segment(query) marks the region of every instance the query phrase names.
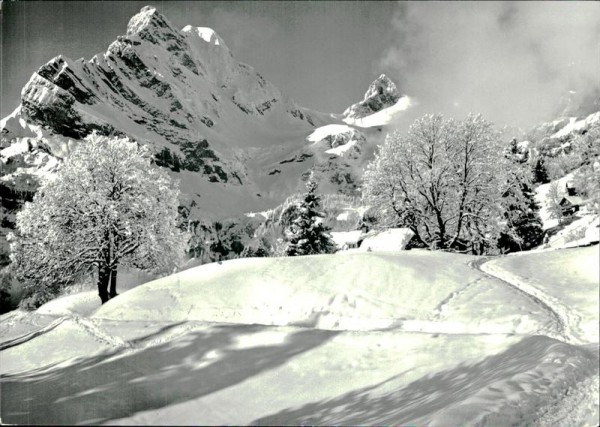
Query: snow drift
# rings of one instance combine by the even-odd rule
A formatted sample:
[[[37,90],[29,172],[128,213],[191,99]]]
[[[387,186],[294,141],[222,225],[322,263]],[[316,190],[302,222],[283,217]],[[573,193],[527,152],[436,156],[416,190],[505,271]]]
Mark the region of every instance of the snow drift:
[[[525,300],[520,307],[506,306],[490,320],[486,314],[495,304],[495,300],[508,298],[513,291],[502,287],[466,265],[467,257],[423,251],[412,251],[399,254],[351,253],[344,256],[319,255],[298,257],[242,259],[204,265],[138,287],[106,303],[94,314],[95,318],[118,320],[202,321],[270,325],[292,325],[327,329],[368,330],[394,327],[402,330],[459,333],[474,333],[483,331],[505,333],[540,331],[546,321]]]

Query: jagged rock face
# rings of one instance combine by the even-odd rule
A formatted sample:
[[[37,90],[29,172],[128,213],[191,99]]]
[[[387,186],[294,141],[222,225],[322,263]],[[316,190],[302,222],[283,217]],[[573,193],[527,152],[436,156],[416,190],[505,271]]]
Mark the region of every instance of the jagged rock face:
[[[178,31],[152,7],[145,7],[129,21],[125,35],[117,38],[104,53],[75,61],[62,56],[55,57],[34,73],[22,92],[21,105],[0,123],[0,159],[4,165],[19,165],[18,169],[3,167],[0,181],[12,190],[21,190],[22,182],[36,182],[59,168],[63,159],[91,132],[96,131],[104,135],[127,136],[154,149],[156,165],[169,169],[174,178],[180,181],[181,205],[189,207],[191,216],[198,218],[224,218],[276,206],[291,194],[303,190],[303,182],[311,172],[321,181],[320,192],[356,192],[364,164],[371,158],[375,146],[384,139],[386,122],[396,113],[388,109],[400,98],[395,85],[383,75],[370,85],[364,100],[346,110],[367,118],[356,125],[339,115],[320,113],[297,105],[250,66],[237,62],[224,41],[211,28],[187,26]],[[322,136],[316,140],[309,137],[318,130]],[[369,120],[372,112],[378,112],[378,120]],[[329,126],[345,128],[333,132]]]
[[[20,117],[30,124],[39,125],[48,133],[79,140],[95,130],[108,135],[127,135],[141,142],[152,144],[157,153],[166,153],[179,160],[177,165],[165,165],[172,168],[202,173],[212,182],[239,182],[229,162],[230,148],[248,143],[227,130],[233,120],[259,129],[258,117],[277,115],[276,122],[287,122],[292,127],[311,129],[314,124],[311,114],[288,99],[251,67],[236,62],[223,40],[211,29],[188,26],[178,32],[156,9],[146,6],[130,20],[126,33],[110,45],[106,53],[97,55],[88,61],[73,61],[58,55],[34,73],[22,92]],[[11,134],[3,131],[3,146],[11,138]]]
[[[364,142],[365,138],[358,130],[352,129],[351,131],[334,135],[330,135],[324,139],[329,143],[331,148],[335,148],[346,145],[352,142]]]
[[[398,102],[401,96],[395,85],[386,75],[382,74],[369,87],[362,101],[351,106],[344,111],[343,116],[350,118],[361,118],[377,112],[383,109],[391,106]]]

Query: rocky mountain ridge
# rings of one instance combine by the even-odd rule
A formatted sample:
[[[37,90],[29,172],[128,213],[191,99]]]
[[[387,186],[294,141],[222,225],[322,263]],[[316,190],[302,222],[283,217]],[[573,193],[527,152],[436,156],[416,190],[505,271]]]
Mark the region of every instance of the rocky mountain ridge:
[[[15,191],[35,191],[36,180],[51,172],[85,136],[94,131],[108,135],[127,136],[153,148],[156,164],[170,169],[181,182],[184,195],[183,205],[194,205],[198,215],[226,216],[275,205],[300,187],[310,173],[323,181],[322,190],[326,192],[350,192],[356,189],[365,144],[377,145],[384,135],[343,123],[339,115],[321,113],[298,105],[248,65],[237,62],[223,39],[210,28],[187,26],[179,31],[153,7],[146,6],[130,20],[125,35],[117,38],[104,53],[74,61],[59,54],[34,73],[22,91],[20,106],[0,123],[3,170],[2,184]],[[400,98],[394,83],[382,74],[370,87],[363,101],[349,108],[348,117],[361,118],[386,109]],[[331,132],[330,125],[346,126],[343,132]],[[315,132],[323,138],[314,139]]]
[[[394,105],[400,100],[401,96],[395,84],[383,73],[370,85],[362,101],[354,104],[346,109],[342,115],[346,118],[362,118]]]

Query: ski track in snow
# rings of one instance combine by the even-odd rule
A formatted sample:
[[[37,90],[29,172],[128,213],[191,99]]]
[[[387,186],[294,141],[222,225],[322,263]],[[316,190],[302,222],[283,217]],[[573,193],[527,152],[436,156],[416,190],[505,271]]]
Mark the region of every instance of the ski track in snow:
[[[57,319],[48,325],[28,333],[22,335],[7,341],[0,343],[0,351],[22,344],[46,333],[54,329],[64,322],[68,317],[64,316]]]
[[[4,342],[0,343],[0,351],[19,345],[32,340],[55,329],[66,321],[71,321],[77,325],[99,342],[103,342],[115,347],[130,347],[129,343],[123,340],[108,334],[98,327],[93,319],[88,319],[75,315],[70,316],[61,316],[48,325]]]
[[[547,405],[538,409],[531,426],[540,427],[566,425],[573,426],[580,425],[591,426],[597,423],[600,380],[598,372],[568,387],[563,396],[550,396]],[[492,259],[483,258],[469,262],[468,265],[512,288],[517,290],[528,297],[545,310],[556,320],[555,331],[544,331],[546,335],[572,345],[582,346],[583,342],[578,333],[581,318],[574,309],[570,308],[554,297],[527,282],[527,280],[513,273],[491,263]],[[590,345],[598,352],[598,343]]]
[[[524,295],[549,314],[553,321],[549,327],[539,331],[540,333],[570,344],[583,344],[580,339],[568,331],[575,324],[576,326],[579,317],[570,312],[568,308],[552,297],[531,285],[525,283],[513,274],[498,268],[490,267],[489,262],[493,259],[485,258],[470,261],[468,265],[490,278],[494,279]]]
[[[524,294],[551,314],[556,321],[556,331],[546,331],[546,335],[574,345],[580,345],[585,343],[581,338],[579,325],[581,321],[581,315],[574,309],[568,306],[555,297],[550,295],[533,285],[528,283],[528,280],[502,268],[491,264],[489,259],[473,261],[470,265],[487,275],[492,277],[517,290]]]
[[[82,328],[91,335],[98,341],[107,343],[113,347],[122,348],[131,348],[131,343],[112,335],[110,335],[105,332],[96,325],[96,321],[92,319],[86,319],[75,315],[72,319],[76,324]]]
[[[98,324],[102,320],[85,318],[77,315],[59,317],[48,325],[3,342],[0,342],[0,352],[15,346],[23,344],[47,333],[57,328],[66,321],[71,321],[93,338],[100,343],[107,344],[112,347],[124,350],[126,352],[138,350],[163,343],[167,340],[175,338],[188,333],[196,329],[201,322],[188,322],[180,326],[177,333],[170,332],[166,337],[161,334],[157,337],[151,340],[146,340],[137,338],[129,340],[125,340],[106,332]]]

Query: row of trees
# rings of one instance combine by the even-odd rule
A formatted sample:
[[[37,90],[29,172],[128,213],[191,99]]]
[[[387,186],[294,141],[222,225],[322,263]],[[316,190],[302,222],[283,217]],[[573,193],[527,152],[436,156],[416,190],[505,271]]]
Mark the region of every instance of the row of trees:
[[[179,190],[162,168],[152,167],[152,156],[148,149],[124,138],[114,140],[92,133],[68,159],[53,179],[45,181],[32,201],[17,215],[16,232],[11,237],[12,262],[18,279],[24,283],[35,305],[39,305],[63,288],[95,273],[102,304],[117,295],[117,270],[120,265],[159,271],[169,271],[183,260],[190,237],[179,228],[178,202]],[[515,147],[507,150],[491,123],[474,114],[461,121],[443,119],[442,115],[428,115],[416,121],[405,135],[395,132],[389,135],[366,170],[364,177],[363,198],[379,227],[407,227],[414,231],[416,244],[437,249],[483,253],[498,249],[517,250],[539,243],[542,233],[531,191],[531,177]],[[283,230],[284,246],[273,252],[283,255],[292,256],[335,252],[335,245],[324,223],[316,183],[309,179],[304,197],[287,211],[287,225]],[[257,252],[245,251],[245,255],[267,255]]]
[[[526,165],[527,159],[518,151],[515,140],[508,147],[492,124],[478,115],[471,115],[462,121],[444,118],[440,115],[427,115],[416,121],[405,135],[395,132],[388,136],[373,160],[366,168],[363,185],[363,202],[368,205],[378,228],[407,227],[415,233],[413,245],[455,251],[468,251],[479,254],[500,251],[504,252],[528,249],[542,243],[543,231],[532,187],[532,170]],[[328,228],[323,225],[315,183],[309,180],[303,200],[287,210],[289,220],[283,231],[286,246],[283,252],[273,248],[260,253],[290,256],[333,252],[335,247],[331,241]]]
[[[152,156],[148,149],[124,138],[117,139],[91,134],[71,155],[53,178],[45,181],[33,198],[16,216],[16,232],[10,235],[12,269],[26,290],[22,306],[34,308],[53,298],[64,288],[96,275],[99,298],[103,304],[117,295],[117,273],[120,266],[133,267],[156,272],[168,272],[182,263],[190,242],[189,235],[181,231],[178,186],[162,168],[152,167]],[[315,183],[310,180],[306,195],[300,204],[295,207],[289,227],[286,231],[287,243],[282,254],[291,256],[333,252],[335,248],[327,229],[321,221],[320,202]]]

